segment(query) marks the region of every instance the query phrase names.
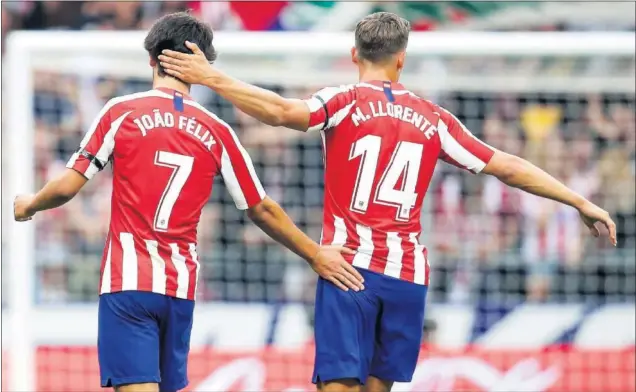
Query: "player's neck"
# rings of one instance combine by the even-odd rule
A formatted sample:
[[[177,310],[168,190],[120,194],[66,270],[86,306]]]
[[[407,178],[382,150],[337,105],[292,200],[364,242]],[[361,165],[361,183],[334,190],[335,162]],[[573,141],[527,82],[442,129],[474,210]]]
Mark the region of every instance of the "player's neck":
[[[360,82],[367,82],[380,80],[383,81],[397,82],[399,78],[399,73],[397,72],[388,70],[384,68],[366,67],[361,67],[359,70],[359,78]]]
[[[184,94],[189,95],[190,91],[190,85],[184,83],[176,79],[169,77],[155,77],[153,81],[153,89],[161,88],[165,88],[178,91]]]

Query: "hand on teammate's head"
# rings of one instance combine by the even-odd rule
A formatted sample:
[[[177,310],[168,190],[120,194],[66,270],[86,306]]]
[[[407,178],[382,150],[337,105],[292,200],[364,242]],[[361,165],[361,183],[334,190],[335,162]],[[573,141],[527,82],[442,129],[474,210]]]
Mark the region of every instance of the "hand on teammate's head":
[[[158,57],[161,65],[166,73],[179,79],[187,83],[194,84],[202,84],[205,80],[213,75],[213,69],[208,60],[197,44],[187,41],[185,44],[192,52],[192,54],[188,54],[166,49],[162,51],[162,54]]]

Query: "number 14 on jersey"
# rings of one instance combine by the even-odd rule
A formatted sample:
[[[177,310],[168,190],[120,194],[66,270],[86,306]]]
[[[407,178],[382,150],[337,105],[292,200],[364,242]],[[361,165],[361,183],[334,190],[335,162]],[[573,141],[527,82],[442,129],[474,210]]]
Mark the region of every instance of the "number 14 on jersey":
[[[376,187],[373,202],[379,204],[397,208],[396,221],[408,222],[411,209],[415,206],[417,195],[416,190],[423,151],[423,145],[405,141],[401,141],[397,145],[388,164],[385,169]],[[382,138],[374,135],[367,135],[353,143],[349,157],[349,161],[361,157],[361,160],[353,193],[350,210],[360,213],[366,213],[369,206],[374,181],[380,156]]]

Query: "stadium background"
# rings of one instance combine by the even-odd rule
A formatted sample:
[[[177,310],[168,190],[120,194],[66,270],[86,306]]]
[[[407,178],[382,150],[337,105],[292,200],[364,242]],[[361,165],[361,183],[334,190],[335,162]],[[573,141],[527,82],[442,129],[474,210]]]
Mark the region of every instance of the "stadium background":
[[[452,110],[476,134],[494,146],[529,159],[607,209],[618,222],[619,248],[587,235],[575,211],[505,188],[492,178],[470,176],[444,164],[438,167],[422,218],[432,269],[424,352],[416,383],[395,388],[401,390],[513,390],[634,391],[634,342],[636,286],[635,92],[561,92],[435,91],[423,86],[406,86]],[[303,262],[269,240],[236,209],[219,180],[200,220],[199,247],[202,269],[191,365],[192,391],[308,388],[313,352],[311,338],[314,274]],[[350,31],[359,17],[376,10],[390,10],[410,19],[415,30],[556,31],[603,30],[635,30],[634,5],[593,3],[509,3],[452,1],[443,3],[233,2],[49,2],[2,3],[2,39],[16,29],[144,30],[163,13],[189,9],[219,30]],[[105,169],[65,208],[40,214],[36,220],[36,321],[38,389],[51,391],[94,390],[98,379],[94,342],[99,264],[109,217],[110,173]],[[315,240],[319,237],[323,186],[320,139],[271,128],[250,119],[207,90],[194,87],[192,96],[233,126],[250,153],[265,188]],[[88,78],[72,73],[36,72],[34,78],[36,188],[61,170],[94,115],[110,97],[151,88],[146,80],[105,77]],[[471,67],[477,77],[522,70],[529,79],[540,73],[563,75],[590,72],[619,72],[634,77],[634,57],[626,63],[597,57],[578,63],[558,58],[547,61],[444,63],[449,69]],[[267,85],[285,95],[303,97],[323,86],[308,84],[304,89]],[[18,170],[3,151],[3,170]],[[3,313],[8,299],[6,276],[3,272]]]

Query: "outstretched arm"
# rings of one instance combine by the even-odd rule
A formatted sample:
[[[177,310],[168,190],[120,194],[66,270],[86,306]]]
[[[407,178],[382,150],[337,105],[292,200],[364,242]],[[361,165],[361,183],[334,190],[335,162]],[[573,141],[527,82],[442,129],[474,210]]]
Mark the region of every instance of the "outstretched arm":
[[[612,244],[616,247],[616,226],[607,212],[573,191],[556,179],[524,159],[496,150],[477,139],[453,114],[438,106],[440,118],[438,129],[442,146],[442,158],[446,161],[475,173],[481,172],[492,175],[508,185],[538,196],[551,199],[573,207],[578,210],[583,221],[594,236],[597,237],[601,234],[595,225],[598,221],[607,227]]]
[[[16,221],[30,221],[37,212],[54,208],[61,206],[71,200],[85,184],[88,180],[83,175],[72,169],[66,169],[61,175],[50,181],[35,195],[18,195],[14,201],[14,217]]]
[[[355,253],[351,250],[343,247],[333,247],[325,246],[321,247],[298,228],[280,206],[272,199],[265,197],[261,202],[247,210],[248,215],[254,223],[273,239],[306,260],[318,275],[331,282],[340,288],[346,291],[350,288],[356,291],[364,289],[362,275],[342,258],[341,253]]]
[[[159,56],[160,64],[165,70],[165,72],[187,83],[207,86],[229,101],[240,110],[264,123],[274,126],[283,126],[301,131],[307,131],[310,124],[310,109],[304,100],[285,98],[271,91],[243,82],[223,73],[212,67],[197,45],[186,41],[186,46],[194,53],[192,55],[164,49],[163,54]]]
[[[518,188],[535,195],[557,201],[575,208],[579,211],[582,220],[594,236],[597,237],[601,234],[595,225],[598,221],[607,228],[611,243],[616,247],[616,226],[607,212],[581,196],[547,173],[526,160],[500,151],[496,151],[482,172],[496,177],[507,185]]]

